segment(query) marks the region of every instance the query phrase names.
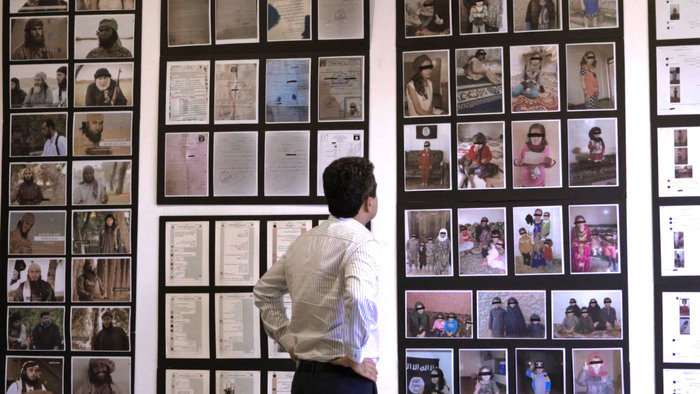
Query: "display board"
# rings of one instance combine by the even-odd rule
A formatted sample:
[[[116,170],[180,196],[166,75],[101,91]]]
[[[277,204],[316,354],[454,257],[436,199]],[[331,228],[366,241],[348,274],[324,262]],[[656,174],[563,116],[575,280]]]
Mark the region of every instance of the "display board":
[[[398,333],[399,387],[401,393],[440,392],[447,387],[453,392],[476,392],[477,388],[511,392],[604,392],[629,393],[629,342],[627,276],[624,59],[622,2],[616,0],[572,2],[557,0],[422,1],[402,0],[397,5],[397,153]]]
[[[339,156],[368,156],[369,93],[369,0],[314,2],[307,0],[272,0],[265,2],[250,0],[163,0],[160,75],[158,171],[158,204],[324,204],[321,176],[327,164]]]
[[[23,386],[55,393],[87,392],[111,379],[112,391],[133,392],[135,335],[138,175],[141,44],[141,2],[133,0],[28,1],[10,0],[3,2],[3,50],[6,55],[2,73],[9,84],[4,92],[2,172],[2,254],[6,265],[1,271],[6,296],[1,301],[6,314],[3,370],[6,383],[3,390],[20,392]]]

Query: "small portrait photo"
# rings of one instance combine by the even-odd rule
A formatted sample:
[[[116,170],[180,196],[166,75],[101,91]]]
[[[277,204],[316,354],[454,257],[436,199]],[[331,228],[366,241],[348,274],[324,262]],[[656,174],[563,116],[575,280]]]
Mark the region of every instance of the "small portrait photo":
[[[689,335],[691,334],[690,325],[690,319],[689,317],[685,317],[683,318],[679,318],[679,334],[684,335]]]
[[[14,162],[10,164],[10,205],[32,205],[61,206],[66,204],[66,174],[67,162],[42,162],[22,163]]]
[[[562,30],[562,5],[560,0],[515,0],[512,2],[513,12],[513,27],[515,32],[526,32]]]
[[[587,348],[585,349],[572,349],[573,375],[574,380],[575,393],[591,393],[596,391],[617,394],[622,394],[624,391],[624,379],[622,353],[622,348]]]
[[[127,254],[131,252],[130,226],[131,222],[130,218],[131,210],[127,209],[121,210],[102,210],[86,211],[74,210],[72,226],[73,230],[72,239],[72,248],[73,254]]]
[[[451,151],[451,124],[404,125],[404,181],[405,191],[451,190]]]
[[[258,43],[260,40],[260,29],[259,22],[260,7],[262,3],[252,0],[218,0],[215,4],[215,43],[218,45],[227,44]]]
[[[407,394],[434,393],[450,393],[453,388],[453,349],[406,349],[406,382]]]
[[[10,60],[15,61],[62,59],[68,59],[68,17],[64,16],[51,16],[39,18],[18,17],[10,19]]]
[[[617,133],[617,118],[589,118],[585,119],[568,119],[568,149],[569,187],[594,187],[617,186],[618,182]]]
[[[12,346],[22,346],[18,350],[26,350],[59,351],[64,350],[64,335],[65,331],[64,326],[64,307],[53,307],[23,306],[21,307],[8,307],[8,328],[12,328],[8,331],[8,349]],[[15,337],[18,333],[20,337]]]
[[[684,249],[684,232],[682,231],[675,231],[673,234],[674,245],[674,249]]]
[[[363,56],[342,56],[338,57],[320,57],[318,61],[318,121],[363,121],[363,100],[365,88],[365,60]]]
[[[516,275],[541,274],[563,274],[564,249],[563,242],[563,218],[561,206],[536,206],[532,207],[513,207],[513,239],[517,241],[518,248],[515,252],[515,269]]]
[[[72,263],[72,302],[131,302],[131,259],[127,257],[107,257],[105,258],[73,258]]]
[[[459,2],[460,6],[460,35],[480,33],[506,33],[508,30],[507,13],[507,2],[504,0],[464,0]]]
[[[472,338],[472,291],[406,291],[406,315],[407,319],[406,332],[406,338]]]
[[[571,30],[582,29],[608,28],[614,28],[618,27],[618,0],[577,0],[569,3],[569,27]]]
[[[66,286],[66,264],[63,258],[56,259],[42,258],[35,259],[8,259],[8,289],[7,302],[61,302],[65,301]]]
[[[72,143],[73,141],[73,156],[124,156],[131,155],[132,151],[132,112],[108,112],[102,113],[88,112],[76,113],[74,114]]]
[[[68,10],[67,0],[10,0],[10,13],[22,13],[45,12],[59,12]]]
[[[506,224],[506,208],[468,208],[458,210],[459,242],[459,276],[478,276],[507,275],[508,267],[508,258],[506,238],[507,233]]]
[[[674,253],[674,268],[685,268],[685,263],[684,250],[675,250]]]
[[[511,109],[513,113],[526,112],[551,112],[560,110],[559,95],[558,45],[525,46],[513,46],[510,53],[511,91]]]
[[[72,205],[126,205],[131,203],[131,160],[118,160],[116,161],[73,161],[72,186]]]
[[[11,108],[38,108],[57,107],[64,108],[68,106],[68,91],[67,64],[24,64],[10,66],[10,102]]]
[[[538,121],[517,121],[512,123],[513,188],[553,188],[562,186],[561,173],[560,126],[560,120],[542,120]]]
[[[493,113],[497,114],[504,113],[503,79],[503,47],[492,47],[490,48],[456,49],[455,54],[455,63],[457,90],[456,94],[457,110],[458,115],[488,114]]]
[[[693,169],[692,165],[686,165],[682,166],[675,166],[674,172],[674,176],[676,179],[693,178]]]
[[[564,394],[566,385],[566,359],[564,353],[564,349],[552,349],[540,348],[536,349],[528,348],[516,348],[516,361],[515,365],[516,369],[516,393],[537,393],[558,394]],[[549,388],[538,391],[537,390],[542,387]]]
[[[670,6],[670,10],[669,19],[673,21],[674,20],[680,20],[680,4],[671,4]]]
[[[476,336],[480,339],[493,339],[497,338],[516,339],[545,339],[547,323],[546,304],[546,291],[519,291],[497,290],[495,291],[477,291],[478,332]],[[503,306],[504,302],[508,305]]]
[[[67,142],[66,138],[67,120],[67,113],[38,113],[36,114],[11,114],[10,119],[11,138],[10,141],[10,156],[15,157],[38,156],[65,156],[67,153]]]
[[[683,165],[688,164],[688,148],[686,147],[679,147],[681,148],[676,147],[678,148],[674,148],[674,164],[679,165]]]
[[[451,25],[451,0],[404,0],[404,8],[405,38],[427,37],[434,36],[449,36],[452,34]]]
[[[672,86],[674,85],[670,86],[670,102],[673,103],[681,103],[680,86]]]
[[[9,232],[8,249],[10,255],[61,255],[65,254],[66,232],[66,211],[42,211],[10,211],[9,216],[8,230]]]
[[[570,339],[617,340],[622,339],[623,318],[622,301],[622,290],[577,290],[575,291],[552,291],[552,339]],[[588,306],[579,307],[577,300]]]
[[[215,62],[215,93],[214,104],[215,124],[258,123],[259,71],[259,59],[251,60],[219,61]]]
[[[101,59],[124,58],[133,58],[135,38],[134,34],[135,28],[135,14],[114,14],[112,15],[88,15],[75,17],[74,59]]]
[[[570,246],[571,250],[571,270],[572,274],[583,273],[620,273],[619,222],[617,205],[570,205],[569,210],[569,224],[571,228]]]
[[[92,63],[90,64],[75,64],[75,71],[74,106],[79,107],[133,106],[132,96],[133,82],[133,63]]]
[[[616,74],[615,43],[587,43],[585,44],[566,44],[567,58],[567,109],[571,111],[594,110],[616,110]]]
[[[675,129],[674,131],[673,129],[674,146],[678,147],[679,146],[687,146],[688,144],[688,130],[686,129]]]
[[[452,252],[451,250],[452,244],[451,238],[452,228],[451,221],[453,212],[449,209],[434,209],[430,210],[405,210],[405,237],[406,241],[405,256],[405,272],[407,277],[428,276],[453,276]]]
[[[679,301],[679,315],[682,316],[690,316],[690,307],[689,298],[680,298]]]
[[[677,67],[669,67],[669,81],[671,85],[676,85],[680,84],[680,67],[675,66]]]
[[[450,89],[449,50],[436,50],[434,51],[403,52],[403,64],[404,108],[404,117],[430,116],[446,116],[450,114]]]
[[[470,122],[470,123],[457,123],[457,151],[458,189],[461,190],[494,188],[501,189],[505,188],[505,183],[504,122]]]
[[[72,385],[73,393],[80,394],[98,392],[100,387],[108,387],[112,393],[129,393],[131,389],[131,370],[132,358],[128,357],[102,357],[98,358],[82,357],[72,357]]]
[[[362,120],[363,114],[363,107],[364,109],[363,101],[361,97],[345,97],[343,101],[344,113],[348,120]]]
[[[103,11],[124,10],[134,10],[136,0],[76,0],[76,11],[92,11],[99,10]]]
[[[131,307],[71,307],[71,351],[130,351],[130,342],[129,338]]]
[[[459,393],[508,393],[508,371],[507,373],[508,360],[507,349],[459,349],[459,383],[460,389]]]
[[[29,357],[7,356],[6,361],[6,369],[5,384],[7,393],[22,393],[30,387],[38,393],[54,393],[58,394],[63,393],[63,357],[51,357],[47,356],[35,357]]]

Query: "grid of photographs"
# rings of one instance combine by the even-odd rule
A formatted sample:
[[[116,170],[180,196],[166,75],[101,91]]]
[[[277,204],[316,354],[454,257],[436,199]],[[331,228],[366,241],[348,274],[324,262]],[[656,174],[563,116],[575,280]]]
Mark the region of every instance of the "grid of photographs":
[[[159,133],[158,168],[158,204],[324,204],[322,174],[328,164],[340,156],[368,156],[369,109],[369,0],[348,0],[340,2],[313,2],[309,0],[271,0],[264,2],[249,0],[163,0],[163,27],[161,41]]]
[[[160,217],[159,325],[158,344],[158,386],[171,387],[164,392],[176,394],[182,391],[203,392],[201,387],[216,387],[220,392],[231,393],[240,391],[255,393],[289,392],[294,366],[289,354],[276,342],[267,336],[260,322],[259,311],[254,305],[253,287],[259,278],[283,256],[289,245],[301,235],[327,218],[321,215],[300,216],[268,216]],[[291,300],[287,297],[283,300],[288,315],[291,319]],[[197,369],[177,369],[187,364],[197,365]],[[178,381],[175,392],[169,384],[173,379]]]
[[[2,305],[6,313],[7,337],[4,349],[5,391],[10,392],[37,391],[59,393],[104,391],[133,392],[135,313],[135,281],[136,229],[138,137],[138,115],[140,82],[141,2],[133,0],[24,1],[3,1],[3,17],[6,22],[3,34],[3,49],[7,55],[3,70],[10,83],[5,93],[2,206],[2,236],[7,266],[1,278],[6,287]]]
[[[627,298],[625,138],[623,54],[622,1],[503,0],[433,1],[403,0],[397,3],[397,154],[398,336],[400,392],[550,392],[629,392],[629,368],[623,361],[628,353]],[[668,160],[672,177],[676,166],[692,166],[691,134],[689,129],[681,146],[671,144]],[[669,85],[678,86],[691,71],[683,65],[683,80],[678,68],[669,71]],[[675,164],[679,152],[687,158]]]

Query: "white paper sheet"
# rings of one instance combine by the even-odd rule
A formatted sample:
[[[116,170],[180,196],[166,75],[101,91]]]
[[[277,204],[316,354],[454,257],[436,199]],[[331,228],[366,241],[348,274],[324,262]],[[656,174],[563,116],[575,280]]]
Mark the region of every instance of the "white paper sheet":
[[[700,363],[700,293],[694,292],[664,292],[662,296],[663,362],[668,363]]]
[[[214,196],[257,196],[258,192],[258,132],[216,132],[214,136],[214,169],[213,188]]]
[[[661,257],[661,276],[689,276],[700,275],[700,206],[687,206],[663,206],[659,207],[660,227],[660,237],[659,241]]]
[[[258,0],[216,0],[216,44],[254,43],[259,41],[259,28],[258,23],[259,17]]]
[[[210,392],[209,377],[210,371],[206,370],[180,370],[168,369],[166,371],[165,394],[209,394]]]
[[[692,38],[700,38],[700,21],[697,16],[700,14],[700,1],[696,0],[678,0],[674,1],[664,0],[655,0],[656,26],[656,38],[659,40]]]
[[[266,63],[266,96],[265,103],[266,123],[308,123],[310,119],[309,102],[310,90],[310,59],[269,59]]]
[[[271,131],[265,133],[265,157],[264,192],[265,196],[309,196],[310,136],[310,131]]]
[[[318,2],[318,40],[343,39],[360,39],[364,38],[364,25],[363,0],[327,0]]]
[[[694,369],[663,369],[663,394],[694,394],[700,392],[700,370]]]
[[[267,380],[268,394],[291,394],[292,380],[293,380],[294,372],[286,371],[268,371],[267,376]]]
[[[268,0],[267,4],[268,20],[267,33],[269,41],[307,40],[311,38],[311,0]],[[304,37],[305,33],[308,36]]]
[[[166,323],[163,327],[166,338],[166,358],[189,358],[206,359],[210,358],[209,345],[209,295],[205,293],[194,293],[190,294],[165,294],[165,309]]]
[[[216,358],[260,358],[260,327],[259,310],[255,307],[252,293],[217,293],[215,314],[216,328]]]
[[[240,392],[241,393],[260,394],[260,384],[261,380],[260,371],[239,371],[217,370],[216,372],[216,393],[223,393],[227,394],[226,389],[231,390],[230,393]]]
[[[364,134],[363,130],[319,130],[318,135],[317,168],[317,196],[324,196],[323,181],[323,171],[335,160],[342,157],[358,156],[362,158],[364,150]]]
[[[657,129],[657,134],[658,186],[659,197],[700,196],[700,127],[669,127]],[[678,153],[682,153],[682,159],[679,165]]]
[[[165,196],[206,196],[208,192],[208,156],[209,152],[208,139],[208,133],[167,133],[165,137]]]
[[[181,124],[207,124],[209,119],[209,74],[210,66],[209,61],[189,61],[185,62],[167,62],[166,89],[166,124],[170,125]]]
[[[217,286],[253,286],[259,278],[260,223],[259,221],[219,221],[215,222],[216,230],[215,267],[216,277],[215,282]]]
[[[237,60],[235,61],[217,61],[215,65],[215,87],[214,116],[215,124],[258,123],[258,88],[259,60]]]
[[[210,30],[210,4],[209,0],[168,0],[168,34],[169,38],[168,43],[169,47],[201,45],[208,45],[211,43]]]
[[[362,121],[364,117],[364,57],[360,56],[353,57],[319,57],[318,82],[318,89],[319,121],[335,121],[339,120],[352,121]]]
[[[656,55],[657,75],[657,115],[675,115],[700,114],[700,75],[700,45],[689,46],[679,46],[657,47]],[[675,81],[671,68],[678,68],[678,73]]]
[[[167,222],[166,226],[165,277],[166,286],[209,286],[209,224],[206,220],[196,222]]]

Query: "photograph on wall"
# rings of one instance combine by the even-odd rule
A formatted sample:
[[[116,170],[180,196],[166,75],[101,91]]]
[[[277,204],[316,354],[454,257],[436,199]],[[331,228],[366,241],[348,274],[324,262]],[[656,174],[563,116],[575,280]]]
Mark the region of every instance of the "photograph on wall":
[[[294,375],[294,372],[286,371],[267,371],[267,380],[268,394],[291,394],[292,383]]]
[[[86,64],[75,64],[74,106],[79,107],[112,107],[116,106],[120,107],[133,105],[134,63],[84,63]]]
[[[451,151],[451,125],[447,123],[440,124],[404,125],[404,186],[407,191],[451,190]]]
[[[214,133],[213,190],[214,196],[258,196],[258,132],[220,132]]]
[[[48,11],[55,12],[68,11],[67,0],[45,0],[41,1],[37,0],[28,1],[24,0],[10,0],[10,13],[20,13],[46,12]]]
[[[572,274],[583,273],[621,273],[620,267],[619,228],[618,205],[613,204],[609,205],[570,205],[569,212],[571,270]]]
[[[471,122],[471,123],[457,123],[457,150],[458,190],[496,188],[501,189],[505,188],[505,165],[504,122]]]
[[[221,370],[216,370],[215,374],[216,384],[216,393],[235,394],[235,391],[239,391],[243,393],[260,393],[261,371],[255,371],[249,370],[245,371]]]
[[[215,311],[216,331],[215,338],[217,359],[248,359],[261,358],[260,324],[259,309],[254,306],[253,293],[218,293],[214,296],[216,301]]]
[[[406,328],[406,338],[472,338],[473,329],[472,296],[472,291],[405,291],[407,321]]]
[[[617,118],[589,118],[585,119],[568,119],[568,151],[569,187],[595,187],[618,186],[619,182],[618,155]]]
[[[404,93],[403,112],[405,117],[430,116],[442,115],[446,116],[450,114],[450,67],[448,50],[437,50],[433,51],[403,52],[403,79]]]
[[[65,254],[66,244],[66,211],[50,211],[42,210],[40,211],[13,211],[9,212],[8,229],[8,250],[10,255],[61,255]]]
[[[475,1],[465,1],[459,2],[459,9],[460,31],[461,35],[477,33],[506,33],[508,30],[508,19],[507,4],[506,0],[490,0],[484,1],[479,0]]]
[[[458,115],[492,114],[499,114],[504,113],[503,74],[503,47],[486,47],[488,48],[455,49],[455,65],[457,90],[456,94],[457,110]]]
[[[167,272],[165,279],[165,286],[209,286],[209,221],[185,221],[181,222],[169,221],[165,225],[165,265]]]
[[[623,326],[622,291],[618,290],[574,290],[570,291],[552,291],[552,338],[557,339],[571,339],[582,340],[586,339],[601,340],[618,340],[623,338],[622,333]],[[579,301],[586,306],[581,307],[577,306]]]
[[[405,275],[409,277],[432,276],[453,276],[452,243],[450,236],[452,232],[452,209],[433,209],[431,210],[405,210],[405,232],[404,236],[406,241],[405,254]]]
[[[50,351],[63,351],[65,345],[64,340],[66,331],[64,326],[65,322],[64,317],[65,307],[26,306],[20,307],[8,307],[7,311],[8,321],[8,327],[12,327],[8,332],[8,349],[15,350]],[[22,335],[26,333],[26,337]]]
[[[562,186],[561,164],[561,127],[560,120],[520,121],[512,122],[513,188],[557,188]]]
[[[513,207],[513,238],[518,245],[515,254],[515,275],[546,274],[564,274],[563,218],[561,206],[530,206],[528,207]]]
[[[31,108],[60,107],[64,108],[68,106],[68,91],[67,64],[32,64],[10,65],[10,108]]]
[[[184,391],[186,393],[209,393],[210,387],[210,370],[180,369],[165,369],[165,394],[179,394]]]
[[[25,388],[32,387],[34,391],[41,392],[40,389],[47,393],[63,394],[64,357],[52,357],[48,356],[34,357],[6,356],[5,367],[6,365],[5,386],[7,393],[22,393]]]
[[[515,372],[516,376],[516,393],[535,393],[564,394],[567,386],[566,381],[567,370],[566,365],[566,358],[564,354],[564,349],[535,348],[516,348]]]
[[[209,174],[208,158],[209,154],[209,132],[195,132],[193,133],[165,133],[165,160],[164,193],[166,197],[189,196],[207,196],[209,188],[208,182]]]
[[[459,349],[459,385],[460,389],[459,393],[508,393],[508,373],[507,369],[508,361],[508,349]]]
[[[167,62],[165,102],[165,125],[193,124],[208,124],[209,120],[210,65],[210,61],[187,61]]]
[[[255,0],[217,0],[215,12],[215,40],[216,45],[223,44],[259,43],[259,2]]]
[[[657,115],[695,115],[700,114],[700,94],[694,87],[700,84],[700,66],[698,62],[700,58],[700,45],[684,45],[680,46],[657,46],[656,51],[656,81]],[[671,68],[677,68],[682,71],[683,76],[678,84],[670,82]]]
[[[324,196],[323,174],[325,170],[333,161],[342,157],[364,157],[364,130],[318,130],[317,161],[317,196]]]
[[[74,45],[74,59],[102,59],[125,58],[133,58],[135,39],[135,14],[116,14],[106,15],[97,15],[75,16]]]
[[[348,56],[346,57],[319,57],[318,64],[318,115],[319,121],[364,121],[365,104],[364,95],[365,86],[364,75],[364,56]]]
[[[698,182],[698,174],[693,172],[693,168],[700,165],[699,157],[697,153],[700,142],[700,127],[667,127],[657,129],[657,156],[659,180],[658,191],[660,197],[671,197],[694,196],[700,195],[700,182]],[[680,151],[682,156],[679,161],[677,149],[685,148],[685,151]],[[680,161],[685,161],[685,164],[675,164]]]
[[[130,351],[130,345],[129,337],[131,321],[131,307],[75,307],[71,308],[70,325],[71,351],[99,351],[103,352],[116,351]]]
[[[614,394],[620,394],[624,393],[624,376],[622,354],[623,348],[588,348],[584,349],[572,349],[573,374],[575,393],[583,393],[604,392]]]
[[[656,39],[661,40],[691,38],[697,38],[700,34],[700,26],[695,25],[693,16],[700,12],[700,4],[676,1],[672,2],[665,0],[655,0],[655,10]]]
[[[700,212],[700,207],[696,205],[671,205],[659,207],[659,217],[662,218],[658,243],[660,251],[660,267],[662,276],[695,276],[700,275],[700,266],[698,258],[700,254],[700,225],[694,220]]]
[[[71,272],[72,278],[72,302],[131,302],[131,276],[132,270],[130,257],[102,257],[100,258],[73,258]]]
[[[14,162],[10,164],[10,185],[9,189],[11,206],[22,205],[30,205],[61,206],[66,204],[66,176],[67,162]]]
[[[132,166],[131,160],[120,160],[116,161],[73,161],[72,172],[72,205],[127,205],[131,203],[131,188]]]
[[[38,113],[36,114],[10,114],[10,121],[11,136],[10,143],[10,157],[43,156],[65,156],[67,153],[67,142],[66,138],[67,122],[67,113]]]
[[[527,112],[551,112],[560,110],[559,95],[558,45],[553,44],[549,45],[529,46],[513,46],[510,50],[511,96],[511,109],[512,113]]]
[[[265,131],[264,185],[264,196],[309,196],[310,186],[309,176],[310,172],[310,131],[306,130],[296,131]]]
[[[459,276],[478,276],[507,275],[508,267],[508,254],[506,244],[507,232],[505,208],[466,208],[458,210],[459,242]]]
[[[215,62],[214,124],[257,123],[258,119],[259,69],[259,60],[232,60]]]
[[[265,84],[266,88],[265,107],[265,123],[310,123],[310,81],[311,61],[309,57],[299,59],[266,59],[266,75]]]
[[[406,361],[406,394],[412,394],[438,392],[449,393],[452,387],[453,381],[453,349],[405,349]]]
[[[477,291],[477,304],[478,328],[477,335],[478,339],[493,339],[497,338],[516,339],[546,339],[547,324],[546,303],[546,291],[493,290],[491,291]],[[508,305],[503,306],[504,302]]]
[[[103,388],[107,387],[114,393],[129,393],[131,389],[131,366],[133,362],[132,358],[128,357],[72,357],[72,387],[75,393],[88,393],[97,392],[101,386]]]
[[[267,39],[269,42],[276,41],[286,41],[311,40],[311,0],[267,0]]]
[[[513,27],[515,32],[532,32],[553,31],[562,30],[562,1],[558,0],[514,0],[511,4],[513,8]]]
[[[81,255],[98,254],[127,254],[131,252],[131,209],[121,209],[119,210],[74,210],[72,220],[72,253]]]
[[[268,269],[278,261],[286,252],[289,246],[301,235],[312,228],[312,220],[271,220],[267,222],[267,265]]]
[[[167,19],[168,47],[207,45],[211,45],[211,32],[210,28],[211,12],[209,0],[167,0]]]
[[[616,88],[617,82],[616,75],[615,42],[603,43],[566,44],[567,90],[567,109],[571,111],[594,110],[616,110]]]
[[[165,309],[166,323],[161,326],[162,334],[165,338],[165,358],[170,359],[209,359],[210,355],[209,346],[210,342],[209,331],[209,293],[189,293],[185,294],[165,293]]]
[[[136,0],[76,0],[76,11],[91,11],[95,10],[106,11],[133,10],[135,9]]]
[[[364,0],[338,0],[336,1],[325,1],[317,3],[318,13],[318,40],[324,40],[347,39],[364,39]]]
[[[405,38],[409,38],[439,36],[449,36],[452,34],[451,23],[451,0],[434,0],[430,2],[423,0],[404,0],[404,10]]]
[[[44,60],[55,59],[68,59],[68,17],[64,16],[50,16],[38,18],[20,17],[10,18],[10,38],[9,45],[10,49],[9,60],[16,61]]]
[[[72,141],[73,145],[73,156],[126,156],[132,154],[132,112],[108,112],[98,113],[92,112],[74,113]]]
[[[613,28],[618,27],[618,0],[582,0],[580,1],[574,1],[569,3],[569,29],[573,30],[580,29]],[[676,15],[670,12],[667,19],[673,19]],[[675,7],[677,15],[678,5]],[[657,20],[659,16],[657,13]]]
[[[260,254],[260,221],[215,221],[215,286],[253,286],[259,278]]]
[[[65,301],[66,291],[66,268],[65,259],[61,258],[33,258],[31,259],[7,259],[8,263],[7,274],[8,272],[7,302],[32,302],[36,303],[45,302],[61,302]]]

